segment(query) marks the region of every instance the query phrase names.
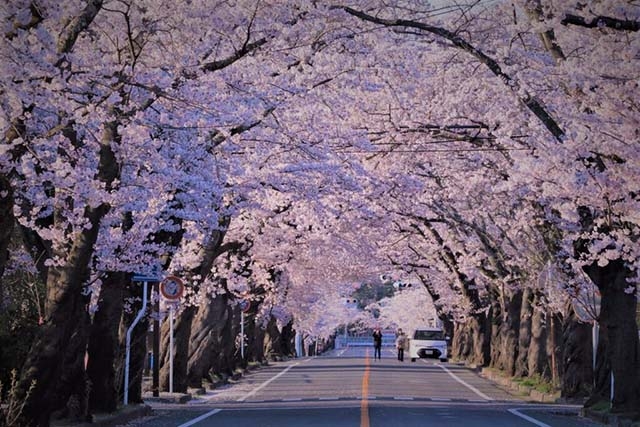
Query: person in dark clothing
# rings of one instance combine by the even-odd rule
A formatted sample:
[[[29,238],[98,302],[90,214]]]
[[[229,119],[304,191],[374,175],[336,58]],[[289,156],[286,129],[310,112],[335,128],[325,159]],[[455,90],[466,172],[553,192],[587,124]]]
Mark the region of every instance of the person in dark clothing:
[[[374,360],[377,359],[381,359],[382,334],[380,328],[375,328],[373,333],[374,347]]]

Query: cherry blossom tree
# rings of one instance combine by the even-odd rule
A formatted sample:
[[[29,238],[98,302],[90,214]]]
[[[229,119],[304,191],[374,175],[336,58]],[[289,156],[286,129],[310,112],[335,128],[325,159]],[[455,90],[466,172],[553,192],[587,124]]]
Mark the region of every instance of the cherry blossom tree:
[[[1,7],[3,28],[0,175],[0,274],[3,270],[12,229],[18,228],[48,289],[44,322],[22,372],[21,398],[32,379],[38,384],[27,402],[26,424],[47,425],[51,412],[64,406],[71,396],[85,394],[84,349],[88,340],[90,295],[99,302],[100,284],[124,282],[132,272],[150,272],[153,265],[184,276],[189,286],[188,307],[180,313],[187,339],[200,306],[235,304],[236,293],[257,291],[255,319],[323,337],[344,318],[339,302],[366,279],[394,269],[420,279],[442,319],[454,323],[454,347],[459,355],[524,373],[504,346],[527,347],[527,370],[543,369],[533,355],[557,354],[557,326],[537,333],[537,348],[515,332],[519,321],[536,312],[536,325],[572,317],[565,303],[585,271],[602,293],[602,340],[594,401],[608,395],[608,374],[615,375],[614,410],[638,407],[638,337],[634,320],[638,277],[638,85],[637,81],[638,11],[631,2],[600,1],[586,6],[567,1],[470,2],[436,9],[420,1],[384,2],[354,1],[323,5],[284,1],[179,3],[154,0],[34,2],[13,0]],[[551,267],[557,272],[553,286],[542,279]]]

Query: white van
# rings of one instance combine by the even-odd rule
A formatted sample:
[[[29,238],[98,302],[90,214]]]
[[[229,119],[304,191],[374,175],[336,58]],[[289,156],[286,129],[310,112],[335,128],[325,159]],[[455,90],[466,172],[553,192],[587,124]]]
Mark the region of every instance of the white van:
[[[448,359],[448,349],[447,338],[443,330],[439,328],[419,328],[414,331],[412,336],[409,341],[409,356],[414,363],[419,358],[437,358],[442,362],[446,362]]]

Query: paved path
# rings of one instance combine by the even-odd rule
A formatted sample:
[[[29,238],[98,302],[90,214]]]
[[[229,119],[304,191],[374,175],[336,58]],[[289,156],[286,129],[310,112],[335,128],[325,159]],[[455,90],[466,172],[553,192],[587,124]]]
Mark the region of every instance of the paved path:
[[[373,360],[371,348],[356,347],[338,350],[313,358],[298,359],[272,364],[250,373],[239,382],[210,392],[182,405],[153,404],[154,415],[131,424],[141,427],[217,427],[222,426],[247,427],[270,426],[278,427],[297,426],[352,426],[369,427],[396,426],[407,427],[420,426],[469,427],[473,426],[502,427],[593,427],[599,424],[577,417],[578,406],[531,404],[509,394],[471,370],[454,364],[440,363],[436,360],[397,361],[391,350],[383,350],[383,360]]]

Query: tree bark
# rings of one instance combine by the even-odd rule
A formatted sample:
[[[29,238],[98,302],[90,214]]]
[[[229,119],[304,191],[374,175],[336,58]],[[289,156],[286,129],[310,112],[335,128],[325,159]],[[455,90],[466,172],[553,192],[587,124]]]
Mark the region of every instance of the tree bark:
[[[551,380],[553,377],[551,362],[551,354],[547,354],[547,347],[549,336],[549,327],[550,320],[547,315],[547,311],[541,305],[540,300],[541,294],[536,294],[533,303],[531,337],[529,347],[526,354],[528,366],[528,371],[530,376],[537,374],[546,379]]]
[[[469,316],[465,323],[457,322],[454,323],[454,333],[452,345],[452,354],[454,359],[463,360],[471,364],[478,366],[488,366],[490,359],[491,350],[490,329],[490,319],[485,313]]]
[[[13,191],[8,178],[3,173],[0,176],[0,301],[2,301],[3,293],[2,279],[6,264],[8,260],[9,254],[8,250],[14,225],[13,206]]]
[[[491,366],[501,370],[512,376],[514,375],[516,360],[519,352],[518,345],[518,335],[520,319],[522,292],[516,290],[513,294],[503,289],[502,294],[504,298],[504,306],[500,301],[496,291],[492,303],[492,307],[491,316],[492,320],[491,341]]]
[[[84,377],[84,365],[78,366],[72,352],[77,352],[83,359],[87,341],[86,329],[88,321],[86,309],[87,299],[81,292],[81,285],[86,278],[87,254],[91,252],[84,243],[82,238],[67,260],[67,266],[49,270],[49,279],[47,283],[47,299],[45,309],[45,321],[32,345],[28,355],[19,381],[17,395],[13,398],[26,403],[21,415],[21,425],[45,427],[49,425],[50,417],[53,411],[66,405],[68,398],[75,393],[76,386],[73,382],[74,378]],[[34,383],[34,388],[28,393],[30,385]]]
[[[176,317],[174,324],[173,375],[173,392],[186,393],[188,388],[188,371],[189,349],[193,319],[198,311],[198,307],[191,305],[187,305]],[[160,376],[160,389],[164,391],[169,391],[170,370],[169,359],[169,338],[170,340],[168,315],[162,323],[160,358],[161,363]]]
[[[519,377],[527,377],[530,373],[529,368],[528,357],[529,345],[531,340],[532,318],[532,303],[533,297],[531,288],[525,288],[523,292],[521,309],[520,314],[520,325],[518,335],[518,345],[519,351],[516,359],[514,376]]]
[[[634,276],[622,260],[615,260],[602,267],[594,264],[585,268],[586,272],[599,289],[601,294],[600,329],[601,334],[598,349],[596,372],[596,386],[594,394],[587,404],[591,404],[599,400],[608,400],[610,393],[610,374],[613,373],[614,383],[614,395],[612,405],[612,412],[637,412],[640,407],[640,354],[638,338],[638,328],[635,320],[637,308],[637,286],[626,281]]]
[[[571,398],[574,397],[585,397],[589,395],[593,388],[592,352],[591,325],[580,322],[572,310],[571,313],[564,323],[562,331],[562,370],[561,393],[563,397]]]
[[[188,376],[188,384],[193,387],[202,387],[202,383],[203,379],[214,380],[209,376],[214,363],[216,356],[220,351],[220,344],[222,331],[229,320],[230,313],[228,303],[228,297],[225,295],[216,295],[208,304],[200,308],[194,321],[192,327],[191,339],[189,347]]]
[[[117,409],[118,401],[118,388],[116,378],[116,357],[119,353],[119,346],[118,331],[123,309],[124,295],[123,289],[127,274],[119,272],[110,272],[103,277],[98,304],[98,309],[94,315],[89,342],[87,372],[91,385],[89,403],[91,411],[104,412],[112,412]]]

